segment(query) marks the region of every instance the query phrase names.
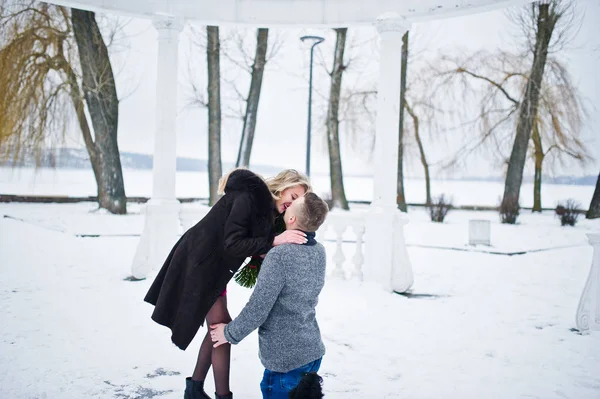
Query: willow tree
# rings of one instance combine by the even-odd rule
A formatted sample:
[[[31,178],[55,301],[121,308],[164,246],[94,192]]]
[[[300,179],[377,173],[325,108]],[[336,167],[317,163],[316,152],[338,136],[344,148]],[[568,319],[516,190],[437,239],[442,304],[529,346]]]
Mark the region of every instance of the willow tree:
[[[457,103],[460,98],[471,98],[476,104],[473,109],[466,112],[471,115],[463,115],[464,122],[460,127],[469,133],[464,143],[452,157],[448,164],[464,160],[470,155],[480,150],[489,151],[502,161],[510,163],[507,153],[514,147],[515,130],[519,120],[524,95],[529,79],[527,67],[518,54],[480,52],[464,60],[450,60],[446,74],[448,86],[446,93],[455,92]],[[525,146],[525,150],[534,167],[534,211],[541,211],[542,205],[541,190],[544,164],[552,167],[558,163],[564,163],[570,159],[583,163],[589,159],[589,154],[580,136],[586,112],[582,99],[564,64],[556,58],[547,61],[545,74],[539,90],[536,112],[532,119],[532,130],[530,139]],[[454,80],[451,85],[448,80]]]
[[[561,161],[571,158],[583,163],[588,157],[586,149],[580,139],[582,124],[586,111],[580,96],[564,64],[555,55],[564,45],[576,24],[574,11],[569,4],[559,1],[532,4],[526,11],[511,15],[525,35],[524,52],[481,51],[465,57],[443,56],[434,63],[438,72],[440,95],[464,110],[460,129],[468,132],[466,141],[452,158],[451,163],[461,160],[481,148],[490,149],[504,161],[507,167],[502,209],[518,210],[520,189],[526,160],[533,159],[535,171],[534,198],[534,210],[541,211],[541,197],[542,165],[546,159]]]
[[[63,143],[68,124],[68,118],[74,113],[89,155],[97,184],[99,206],[117,214],[126,213],[126,200],[117,141],[118,113],[118,102],[112,70],[106,46],[93,13],[29,1],[2,2],[0,9],[0,148],[0,157],[18,160],[32,154],[39,162],[44,149]]]

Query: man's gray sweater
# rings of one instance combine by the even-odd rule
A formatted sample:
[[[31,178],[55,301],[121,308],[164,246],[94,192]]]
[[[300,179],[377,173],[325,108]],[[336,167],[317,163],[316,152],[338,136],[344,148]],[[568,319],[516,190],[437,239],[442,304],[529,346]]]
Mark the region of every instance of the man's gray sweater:
[[[254,291],[245,307],[235,319],[227,325],[224,331],[226,340],[233,344],[237,344],[255,329],[259,327],[259,356],[264,368],[277,372],[286,372],[300,367],[322,357],[325,351],[315,313],[319,293],[324,285],[326,264],[326,254],[323,246],[318,243],[314,245],[301,245],[287,244],[278,246],[269,251],[263,262]]]

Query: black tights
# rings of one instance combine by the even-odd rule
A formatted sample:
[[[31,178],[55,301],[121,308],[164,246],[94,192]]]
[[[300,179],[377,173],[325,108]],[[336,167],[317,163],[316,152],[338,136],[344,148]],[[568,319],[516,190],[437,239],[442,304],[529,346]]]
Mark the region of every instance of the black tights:
[[[226,296],[220,296],[213,305],[206,316],[206,321],[207,333],[201,345],[192,379],[196,381],[204,381],[208,373],[210,367],[212,364],[215,382],[215,390],[217,395],[226,395],[230,393],[229,381],[230,371],[230,353],[231,345],[227,343],[213,349],[213,343],[210,336],[210,324],[229,323],[231,320],[227,307]]]

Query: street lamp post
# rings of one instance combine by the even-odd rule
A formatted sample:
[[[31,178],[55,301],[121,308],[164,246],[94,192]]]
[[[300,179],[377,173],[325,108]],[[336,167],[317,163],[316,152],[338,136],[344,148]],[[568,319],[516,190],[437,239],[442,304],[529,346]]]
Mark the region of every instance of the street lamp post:
[[[306,175],[310,177],[310,164],[311,142],[311,126],[312,94],[313,58],[314,50],[315,46],[319,44],[325,40],[324,38],[317,36],[304,36],[300,38],[303,42],[307,40],[313,40],[314,44],[311,46],[310,57],[310,64],[309,87],[308,110],[307,132],[306,165]]]

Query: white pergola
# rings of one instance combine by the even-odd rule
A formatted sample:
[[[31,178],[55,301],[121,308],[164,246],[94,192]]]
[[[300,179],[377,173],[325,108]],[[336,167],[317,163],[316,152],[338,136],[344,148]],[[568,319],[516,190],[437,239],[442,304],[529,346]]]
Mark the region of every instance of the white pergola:
[[[402,36],[416,22],[482,12],[514,5],[528,3],[533,0],[230,0],[49,0],[50,3],[94,11],[152,19],[158,34],[157,106],[153,176],[153,194],[146,207],[145,226],[132,266],[133,277],[142,278],[161,265],[180,230],[180,204],[175,195],[176,153],[176,124],[178,45],[179,34],[187,20],[213,25],[235,24],[262,27],[282,26],[293,27],[348,27],[374,24],[380,36],[380,70],[378,86],[373,200],[366,218],[366,258],[365,279],[377,282],[387,291],[405,292],[413,284],[413,273],[406,249],[403,230],[408,218],[396,207],[396,185]],[[582,294],[576,317],[577,325],[581,331],[600,330],[600,234],[590,234],[589,239],[595,250],[591,270]]]
[[[175,196],[176,152],[177,75],[179,34],[187,20],[213,25],[238,24],[264,27],[279,26],[302,27],[348,27],[374,24],[380,36],[380,70],[378,88],[373,200],[366,221],[366,258],[365,279],[381,283],[387,291],[406,292],[413,283],[412,270],[405,246],[403,226],[407,221],[406,216],[396,208],[396,185],[402,36],[414,22],[487,11],[512,5],[528,3],[532,0],[259,0],[50,0],[51,3],[93,11],[150,18],[158,32],[157,106],[153,174],[153,191],[151,200],[147,203],[144,230],[133,262],[132,271],[134,277],[143,278],[153,269],[159,268],[180,231],[179,219],[180,205]]]

